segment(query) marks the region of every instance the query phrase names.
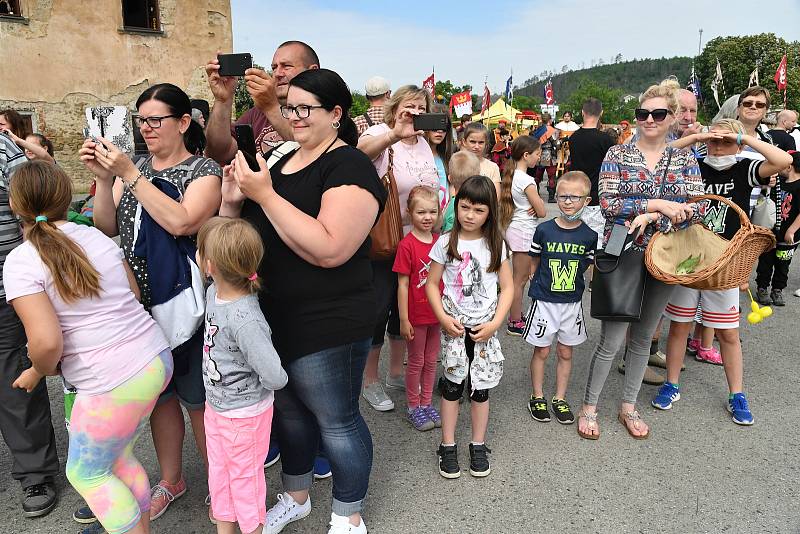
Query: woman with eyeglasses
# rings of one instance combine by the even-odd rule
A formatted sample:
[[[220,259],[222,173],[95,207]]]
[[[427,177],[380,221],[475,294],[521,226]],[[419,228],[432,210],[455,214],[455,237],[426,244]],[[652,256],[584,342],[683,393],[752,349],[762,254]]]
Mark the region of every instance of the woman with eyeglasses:
[[[272,340],[288,377],[288,385],[276,393],[274,426],[280,447],[283,490],[276,504],[268,510],[264,533],[280,532],[287,524],[304,518],[312,511],[309,491],[314,479],[314,461],[319,449],[324,450],[331,466],[334,485],[330,534],[367,533],[361,514],[372,465],[372,437],[359,409],[359,395],[375,322],[375,298],[367,237],[385,201],[386,193],[369,158],[355,147],[358,138],[355,124],[348,114],[353,102],[349,88],[337,73],[327,69],[312,69],[299,74],[290,81],[286,102],[281,109],[300,148],[281,157],[269,170],[261,155],[256,156],[261,170],[253,173],[240,151],[225,172],[221,215],[245,218],[254,225],[262,237],[266,252],[257,273],[264,287],[258,299],[272,330]]]
[[[640,107],[635,110],[638,138],[634,143],[611,146],[602,164],[599,182],[600,207],[606,221],[603,243],[607,244],[614,224],[624,224],[635,237],[632,248],[642,252],[656,231],[667,232],[699,220],[699,205],[687,202],[689,198],[703,194],[703,186],[697,162],[691,151],[669,149],[667,137],[678,109],[678,84],[670,79],[647,89],[640,98]],[[582,438],[596,440],[600,434],[597,418],[597,404],[614,357],[624,342],[630,326],[624,389],[617,418],[634,439],[646,439],[649,435],[649,427],[642,419],[635,405],[647,365],[652,336],[674,288],[648,276],[640,321],[635,323],[602,321],[600,341],[592,357],[583,405],[578,418],[578,433]],[[618,291],[627,291],[623,286]]]
[[[220,204],[221,168],[213,160],[194,155],[206,144],[201,126],[191,119],[191,103],[185,92],[175,85],[165,83],[152,86],[142,93],[135,104],[139,114],[135,119],[150,153],[132,160],[108,139],[86,140],[79,152],[81,160],[96,177],[94,220],[96,227],[110,237],[118,236],[127,261],[131,266],[141,293],[141,303],[149,310],[152,303],[151,287],[160,285],[158,278],[164,276],[159,259],[145,256],[148,247],[136,247],[141,228],[136,226],[137,212],[146,212],[156,225],[172,236],[188,236],[193,241],[200,226],[215,214]],[[204,418],[205,394],[202,375],[203,329],[201,323],[191,337],[173,350],[175,372],[152,414],[150,424],[161,473],[160,482],[151,490],[150,519],[159,518],[172,501],[187,492],[182,472],[182,453],[185,425],[180,405],[187,408],[200,457],[206,462]],[[157,179],[167,182],[176,188],[180,197],[174,198],[152,182]]]
[[[373,162],[379,176],[384,176],[391,162],[399,198],[400,211],[404,222],[403,235],[411,232],[411,224],[406,207],[409,193],[413,187],[420,185],[439,189],[440,178],[434,158],[434,153],[422,131],[416,131],[413,126],[413,115],[428,112],[432,106],[431,97],[427,90],[413,85],[405,85],[394,92],[384,108],[385,122],[368,128],[359,139],[358,146]],[[371,348],[365,371],[363,395],[372,408],[378,411],[389,411],[394,409],[394,402],[387,394],[379,377],[379,359],[385,336],[388,332],[390,357],[389,372],[386,378],[386,386],[394,389],[405,390],[405,372],[403,366],[406,344],[400,333],[400,321],[397,300],[398,278],[392,270],[394,259],[372,261],[373,281],[377,295],[376,319]]]

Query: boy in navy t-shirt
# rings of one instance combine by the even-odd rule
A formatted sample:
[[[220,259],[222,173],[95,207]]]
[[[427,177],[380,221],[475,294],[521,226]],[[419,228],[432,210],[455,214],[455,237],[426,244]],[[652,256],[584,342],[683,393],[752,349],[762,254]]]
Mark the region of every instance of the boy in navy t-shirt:
[[[570,374],[573,347],[583,343],[587,338],[581,303],[584,287],[583,273],[593,261],[598,235],[579,216],[589,201],[590,181],[584,172],[575,171],[564,174],[558,181],[556,195],[560,216],[539,225],[535,232],[529,254],[533,257],[533,275],[529,293],[533,300],[524,339],[535,347],[530,364],[532,391],[528,406],[532,418],[541,422],[550,422],[550,415],[543,391],[544,368],[554,337],[557,341],[556,391],[550,402],[558,423],[571,424],[575,419],[565,397]]]

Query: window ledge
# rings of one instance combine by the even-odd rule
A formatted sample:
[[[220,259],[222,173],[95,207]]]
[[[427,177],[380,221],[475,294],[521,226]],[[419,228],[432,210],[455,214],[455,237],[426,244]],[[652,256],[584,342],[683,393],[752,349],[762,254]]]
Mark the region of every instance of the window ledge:
[[[10,22],[23,24],[28,25],[29,23],[29,19],[24,17],[20,15],[0,14],[0,22]]]
[[[154,30],[147,28],[142,28],[134,27],[124,26],[118,29],[118,32],[124,34],[131,34],[151,36],[164,36],[165,34],[163,30]]]

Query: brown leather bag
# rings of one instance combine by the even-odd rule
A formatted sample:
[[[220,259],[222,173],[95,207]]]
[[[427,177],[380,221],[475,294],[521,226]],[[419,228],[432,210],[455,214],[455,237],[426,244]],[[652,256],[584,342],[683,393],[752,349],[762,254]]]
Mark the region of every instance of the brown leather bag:
[[[389,146],[388,153],[388,164],[387,171],[381,179],[382,185],[386,188],[387,198],[384,209],[370,233],[371,245],[369,256],[371,260],[387,260],[394,257],[399,243],[403,236],[403,229],[399,197],[396,183],[393,173],[393,149]]]

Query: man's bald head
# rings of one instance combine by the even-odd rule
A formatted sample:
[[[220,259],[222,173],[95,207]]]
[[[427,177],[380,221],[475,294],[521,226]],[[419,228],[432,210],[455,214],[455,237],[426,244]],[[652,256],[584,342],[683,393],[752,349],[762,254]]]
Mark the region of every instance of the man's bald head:
[[[777,121],[776,128],[785,130],[790,131],[794,126],[797,122],[798,118],[797,112],[790,110],[784,110],[779,112],[777,116]]]
[[[679,106],[677,117],[677,127],[679,135],[683,135],[687,128],[691,127],[697,120],[697,99],[693,92],[686,89],[681,89],[678,94]]]

